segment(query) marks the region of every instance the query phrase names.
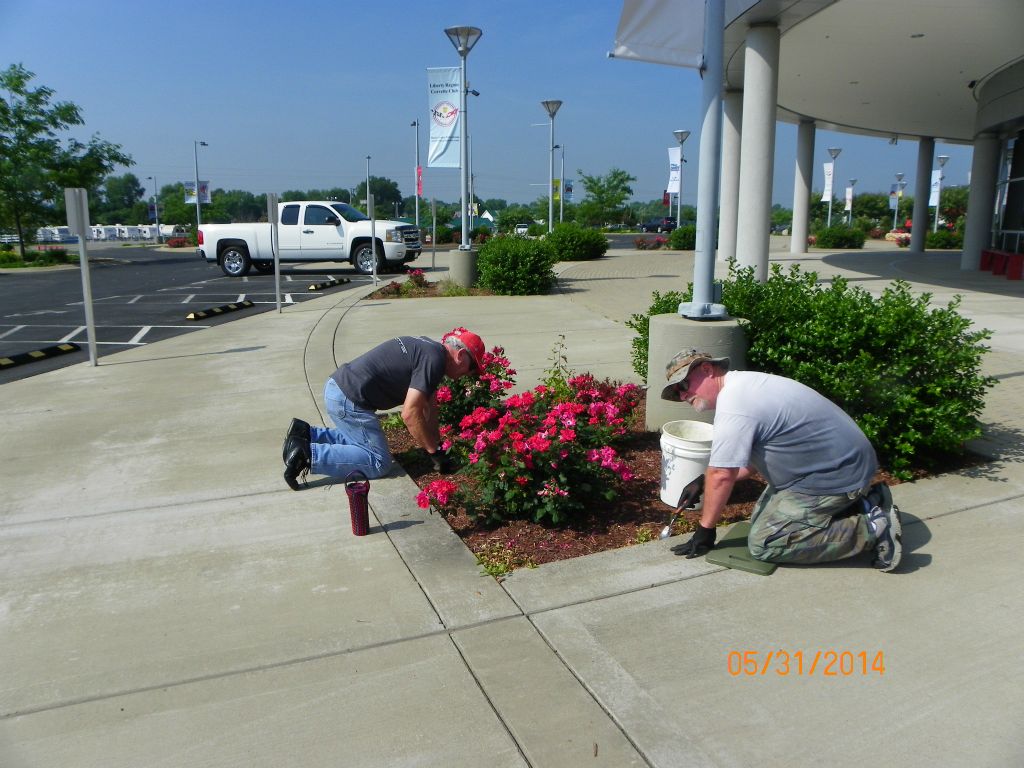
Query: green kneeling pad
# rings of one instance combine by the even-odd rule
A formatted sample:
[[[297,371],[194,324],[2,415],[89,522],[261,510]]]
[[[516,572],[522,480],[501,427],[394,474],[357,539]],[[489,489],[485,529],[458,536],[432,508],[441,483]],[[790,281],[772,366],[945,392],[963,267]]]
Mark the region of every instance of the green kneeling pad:
[[[742,521],[733,525],[728,531],[706,555],[706,561],[713,564],[766,576],[770,575],[777,569],[777,564],[758,560],[752,557],[747,546],[747,540],[751,525],[749,521]]]

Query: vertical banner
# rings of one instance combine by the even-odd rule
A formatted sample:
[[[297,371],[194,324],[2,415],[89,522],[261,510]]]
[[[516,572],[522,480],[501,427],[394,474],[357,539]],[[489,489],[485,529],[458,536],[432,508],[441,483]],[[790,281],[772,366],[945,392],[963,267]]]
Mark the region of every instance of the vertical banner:
[[[423,196],[423,172],[422,166],[417,166],[416,171],[416,193],[419,198]]]
[[[573,180],[569,179],[565,181],[565,199],[570,202],[574,201],[573,200]]]
[[[941,184],[942,173],[941,169],[936,169],[932,171],[930,193],[928,205],[930,207],[935,207],[939,205],[940,184]]]
[[[826,202],[831,201],[833,194],[833,178],[834,162],[828,162],[823,164],[824,174],[824,189],[822,195],[821,201]]]
[[[461,69],[457,67],[446,67],[442,68],[428,68],[428,99],[430,114],[430,130],[427,167],[437,167],[458,168],[461,164],[461,155],[459,145],[459,109],[461,86]]]
[[[894,211],[897,210],[899,195],[899,188],[898,184],[892,184],[890,189],[889,200],[889,209]]]
[[[666,191],[672,194],[678,194],[680,190],[681,147],[677,146],[668,148],[669,164],[669,179]]]
[[[185,193],[185,204],[196,204],[196,196],[195,181],[183,181]],[[200,197],[199,202],[202,204],[211,204],[209,181],[200,181],[199,184]]]
[[[561,179],[556,178],[552,180],[552,190],[551,190],[553,202],[561,202]]]
[[[844,211],[852,213],[853,191],[853,187],[848,185],[845,189],[845,206]]]

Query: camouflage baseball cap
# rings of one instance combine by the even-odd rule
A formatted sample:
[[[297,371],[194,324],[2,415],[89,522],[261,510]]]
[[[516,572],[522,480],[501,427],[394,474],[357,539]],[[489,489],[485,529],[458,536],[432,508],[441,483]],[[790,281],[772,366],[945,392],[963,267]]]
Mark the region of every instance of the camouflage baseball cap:
[[[676,384],[687,378],[693,366],[707,362],[729,369],[729,357],[712,357],[709,353],[691,349],[679,352],[673,357],[666,366],[666,377],[667,383],[661,394],[661,399],[679,401],[679,394],[676,389]]]

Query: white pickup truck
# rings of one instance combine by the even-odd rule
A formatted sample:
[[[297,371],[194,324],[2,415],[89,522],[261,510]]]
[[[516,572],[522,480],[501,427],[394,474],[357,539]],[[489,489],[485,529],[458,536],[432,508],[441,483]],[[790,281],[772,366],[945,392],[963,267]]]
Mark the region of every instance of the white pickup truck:
[[[376,249],[371,247],[371,222],[369,217],[346,203],[324,201],[280,202],[278,235],[279,261],[285,263],[328,261],[348,261],[362,274],[373,274],[375,258],[377,272],[385,272],[417,258],[422,250],[419,230],[415,226],[388,220],[375,221]],[[262,273],[273,272],[274,267],[270,223],[239,223],[235,224],[204,224],[200,226],[198,236],[198,254],[209,263],[217,263],[225,274],[232,277],[244,276],[253,268]]]

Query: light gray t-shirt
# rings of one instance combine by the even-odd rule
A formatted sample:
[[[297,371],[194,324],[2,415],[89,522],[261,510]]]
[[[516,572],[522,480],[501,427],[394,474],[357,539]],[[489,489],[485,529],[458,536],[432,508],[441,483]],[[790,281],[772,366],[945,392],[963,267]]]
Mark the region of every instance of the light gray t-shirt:
[[[877,468],[877,458],[869,441],[853,420],[836,405],[809,387],[788,378],[758,372],[732,371],[727,374],[716,404],[710,466],[726,468],[755,467],[775,489],[787,489],[813,495],[838,495],[863,488],[869,484]]]

